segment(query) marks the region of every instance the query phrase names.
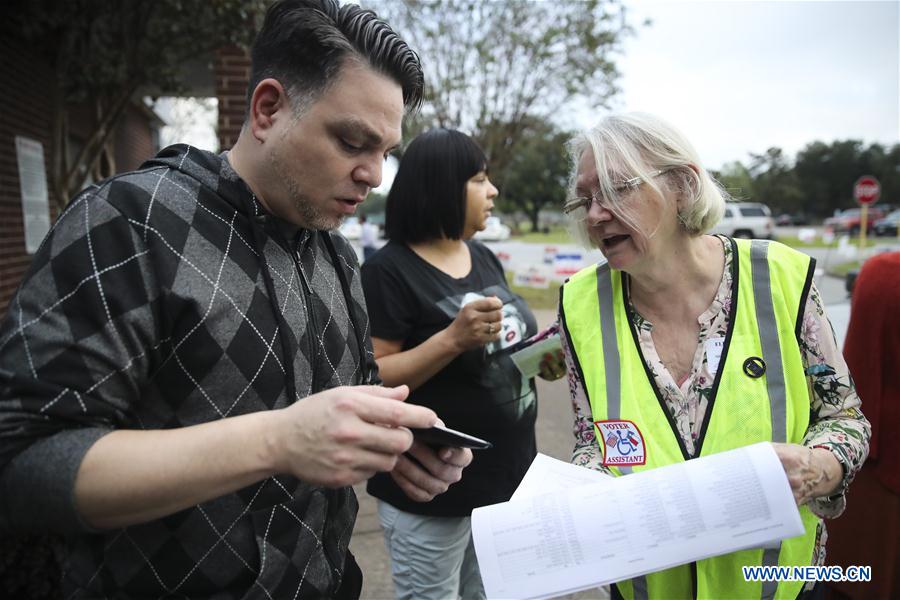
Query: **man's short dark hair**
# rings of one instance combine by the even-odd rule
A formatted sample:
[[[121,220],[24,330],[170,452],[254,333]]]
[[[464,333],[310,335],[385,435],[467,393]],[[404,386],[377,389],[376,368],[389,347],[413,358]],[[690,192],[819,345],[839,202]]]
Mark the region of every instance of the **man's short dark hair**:
[[[345,61],[353,58],[394,79],[402,88],[404,107],[410,111],[417,109],[423,99],[424,79],[418,56],[396,32],[373,12],[352,4],[339,5],[337,0],[278,0],[271,5],[251,49],[251,69],[248,93],[248,107],[257,84],[267,78],[274,78],[284,85],[295,111],[299,112],[318,98],[335,79]]]
[[[463,234],[466,216],[468,180],[487,167],[486,155],[471,137],[455,130],[433,129],[416,137],[404,152],[386,202],[385,235],[390,240],[402,243],[419,243],[441,238],[460,239]]]

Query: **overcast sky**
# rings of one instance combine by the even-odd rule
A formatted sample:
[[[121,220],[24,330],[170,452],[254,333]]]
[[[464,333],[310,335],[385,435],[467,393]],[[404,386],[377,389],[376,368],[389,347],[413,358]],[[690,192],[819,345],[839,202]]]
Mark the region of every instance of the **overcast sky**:
[[[622,92],[610,102],[613,111],[645,111],[660,115],[682,130],[696,147],[706,167],[717,169],[734,160],[749,164],[749,153],[761,153],[773,146],[782,148],[791,159],[809,142],[854,139],[891,145],[900,142],[900,5],[899,1],[675,0],[632,0],[625,2],[636,33],[627,40],[617,62],[622,76],[619,83]],[[609,111],[585,109],[574,113],[570,125],[577,128],[589,127]],[[389,164],[381,191],[389,189],[393,168]],[[641,25],[647,18],[653,22],[647,26]]]
[[[611,103],[616,111],[640,110],[655,113],[672,122],[693,141],[706,167],[719,169],[726,162],[738,160],[748,164],[750,152],[760,153],[775,145],[792,157],[809,142],[855,139],[889,145],[900,142],[900,1],[836,1],[628,0],[629,18],[637,32],[627,40],[617,62],[621,72],[621,92]],[[574,112],[569,126],[589,127],[607,111],[586,109]],[[393,177],[393,165],[388,165],[381,191],[385,191]],[[202,147],[215,143],[209,132],[195,142]],[[640,24],[648,17],[653,23],[647,27]]]
[[[748,152],[760,153],[775,145],[792,156],[813,140],[858,139],[886,144],[900,143],[900,13],[897,1],[670,1],[634,0],[627,3],[637,33],[625,43],[624,54],[619,60],[622,93],[612,102],[615,110],[641,110],[661,115],[682,130],[694,144],[707,167],[716,168],[736,159],[748,163]],[[578,119],[580,126],[590,126],[599,113],[586,111]],[[647,17],[653,22],[645,27],[638,25]]]

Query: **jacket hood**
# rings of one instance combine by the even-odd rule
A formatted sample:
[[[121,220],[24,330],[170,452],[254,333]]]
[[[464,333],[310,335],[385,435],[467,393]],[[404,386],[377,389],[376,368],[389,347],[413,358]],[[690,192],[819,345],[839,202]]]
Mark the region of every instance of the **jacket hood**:
[[[153,158],[142,164],[141,169],[154,168],[162,166],[176,170],[196,180],[214,192],[240,212],[249,216],[253,216],[263,209],[257,202],[253,193],[245,182],[234,170],[226,158],[227,152],[216,154],[184,144],[176,144],[164,148]]]

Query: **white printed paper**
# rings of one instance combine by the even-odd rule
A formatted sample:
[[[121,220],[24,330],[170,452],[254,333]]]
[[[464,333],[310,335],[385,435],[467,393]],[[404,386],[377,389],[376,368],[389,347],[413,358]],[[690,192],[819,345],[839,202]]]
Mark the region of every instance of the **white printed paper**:
[[[536,376],[540,369],[540,365],[546,353],[555,354],[556,351],[561,350],[561,344],[559,332],[550,336],[545,339],[530,345],[512,354],[511,357],[516,366],[522,374],[523,378],[528,379]]]
[[[538,453],[511,498],[513,500],[536,496],[545,493],[549,490],[559,490],[577,486],[614,480],[605,473],[585,468]]]
[[[547,598],[599,586],[740,549],[763,547],[773,541],[800,535],[805,531],[785,474],[771,444],[758,444],[661,468],[581,485],[565,485],[537,495],[519,495],[509,502],[474,509],[472,516],[472,534],[487,597],[496,598]]]

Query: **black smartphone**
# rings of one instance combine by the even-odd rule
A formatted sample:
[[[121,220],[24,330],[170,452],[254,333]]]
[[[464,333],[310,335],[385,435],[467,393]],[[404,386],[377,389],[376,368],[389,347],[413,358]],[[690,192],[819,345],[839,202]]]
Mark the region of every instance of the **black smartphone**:
[[[453,447],[477,449],[487,449],[492,447],[491,443],[487,441],[443,426],[436,425],[430,428],[409,428],[414,435],[414,439],[432,446],[447,447]]]

